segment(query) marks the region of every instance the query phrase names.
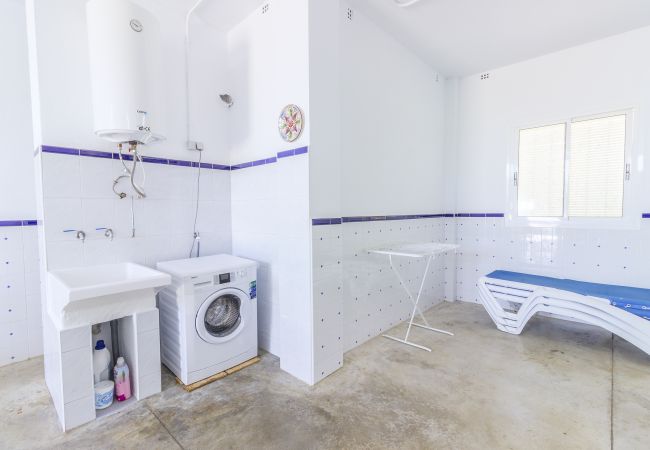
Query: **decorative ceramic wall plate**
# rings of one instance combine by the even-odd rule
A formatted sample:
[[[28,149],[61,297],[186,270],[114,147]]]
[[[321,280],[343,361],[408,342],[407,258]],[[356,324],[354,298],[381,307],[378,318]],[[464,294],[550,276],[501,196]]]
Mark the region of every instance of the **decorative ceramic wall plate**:
[[[293,142],[301,135],[304,125],[304,118],[302,110],[297,105],[289,104],[282,111],[279,118],[279,123],[278,125],[280,134],[283,139],[288,142]]]

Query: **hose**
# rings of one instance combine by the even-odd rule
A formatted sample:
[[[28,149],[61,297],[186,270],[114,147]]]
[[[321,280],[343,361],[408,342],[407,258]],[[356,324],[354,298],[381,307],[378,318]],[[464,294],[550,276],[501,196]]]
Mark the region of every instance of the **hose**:
[[[185,23],[185,79],[186,101],[186,135],[188,148],[190,148],[191,142],[191,126],[190,121],[191,117],[190,108],[190,19],[195,10],[199,7],[204,0],[197,0],[193,7],[187,12]],[[202,151],[196,145],[192,145],[194,149],[199,150],[197,181],[197,192],[193,230],[193,238],[192,245],[189,256],[191,259],[196,246],[196,257],[200,257],[200,234],[197,230],[197,223],[199,207]]]
[[[190,250],[189,256],[191,259],[196,245],[196,257],[200,257],[200,235],[197,229],[197,222],[199,209],[200,191],[201,164],[202,160],[202,151],[199,151],[198,166],[197,179],[196,186],[197,192],[195,210],[193,228],[193,239],[192,246]]]
[[[119,158],[127,175],[120,176],[114,180],[114,188],[120,178],[129,176],[128,177],[132,186],[135,191],[141,198],[145,198],[146,194],[143,187],[146,181],[146,173],[143,166],[143,160],[137,150],[137,144],[131,144],[130,148],[133,152],[133,163],[131,168],[128,167],[124,161],[122,151],[122,144],[118,144],[118,150]],[[142,187],[135,183],[135,175],[137,168],[139,162],[142,169]],[[121,194],[117,194],[120,198],[124,198]]]

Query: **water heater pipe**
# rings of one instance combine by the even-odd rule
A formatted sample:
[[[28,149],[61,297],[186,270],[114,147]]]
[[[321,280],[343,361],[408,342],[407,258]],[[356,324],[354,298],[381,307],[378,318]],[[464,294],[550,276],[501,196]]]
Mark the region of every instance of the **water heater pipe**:
[[[187,148],[191,150],[199,150],[199,155],[197,169],[197,189],[195,211],[193,227],[193,239],[191,248],[189,254],[190,259],[195,254],[198,258],[200,255],[200,234],[197,229],[197,223],[200,200],[200,182],[202,154],[202,145],[191,140],[191,136],[190,121],[191,117],[190,110],[190,24],[189,26],[190,19],[195,10],[201,5],[204,0],[198,0],[188,12],[186,16],[185,29],[185,70],[186,92],[186,120]]]
[[[188,12],[186,16],[185,27],[185,65],[186,99],[186,133],[188,149],[197,150],[201,150],[196,144],[191,141],[190,128],[190,24],[189,26],[190,19],[195,10],[201,5],[204,0],[198,0]]]

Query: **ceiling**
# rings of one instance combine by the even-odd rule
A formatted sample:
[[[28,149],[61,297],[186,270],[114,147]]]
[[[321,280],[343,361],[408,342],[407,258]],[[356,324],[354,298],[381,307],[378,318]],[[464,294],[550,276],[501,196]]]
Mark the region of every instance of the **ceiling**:
[[[650,0],[423,0],[407,8],[400,8],[391,0],[347,0],[351,7],[363,13],[405,45],[410,48],[430,65],[444,74],[452,76],[468,75],[500,67],[645,26],[650,25]]]

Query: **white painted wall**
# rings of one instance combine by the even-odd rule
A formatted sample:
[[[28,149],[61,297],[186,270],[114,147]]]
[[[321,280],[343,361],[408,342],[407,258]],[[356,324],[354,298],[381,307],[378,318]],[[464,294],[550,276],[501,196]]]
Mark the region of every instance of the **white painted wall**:
[[[228,63],[230,82],[227,92],[234,98],[234,105],[229,112],[228,128],[230,147],[230,161],[235,164],[273,156],[279,151],[303,146],[309,142],[309,81],[307,3],[293,0],[277,0],[268,2],[268,12],[263,13],[261,6],[228,33]],[[279,136],[277,119],[285,105],[292,103],[301,107],[307,118],[306,125],[300,138],[292,143],[287,143]]]
[[[60,3],[44,0],[35,0],[36,32],[43,144],[97,150],[114,150],[114,145],[94,136],[93,125],[85,11],[85,0],[68,0],[63,8]],[[138,4],[152,12],[157,18],[161,26],[163,62],[158,73],[163,79],[163,98],[167,140],[143,149],[144,155],[182,159],[196,159],[196,154],[186,151],[185,88],[184,51],[185,11],[182,5],[152,0],[134,0]],[[220,75],[226,48],[219,34],[212,35],[196,17],[191,24],[191,62],[193,139],[205,142],[204,160],[219,163],[227,162],[226,130],[219,114],[221,108],[218,92],[224,83]]]
[[[314,124],[312,130],[311,217],[412,214],[430,212],[441,212],[444,206],[445,79],[410,51],[357,10],[353,10],[352,20],[348,20],[349,3],[342,1],[324,5],[314,2],[310,35],[312,50],[310,57],[311,105]]]
[[[341,76],[340,72],[341,36],[340,28],[343,24],[341,18],[344,10],[338,0],[325,2],[317,0],[311,0],[309,10],[309,48],[310,128],[310,207],[311,217],[340,217],[342,196],[341,143]]]
[[[32,128],[27,49],[27,41],[25,11],[25,3],[20,0],[0,0],[0,27],[3,37],[0,41],[0,55],[2,55],[2,69],[0,73],[0,134],[2,138],[2,148],[0,152],[0,220],[33,219],[36,215],[36,206],[32,159],[34,148],[32,138]]]
[[[229,111],[225,104],[220,100],[219,95],[227,90],[230,75],[226,69],[228,54],[226,34],[207,24],[197,15],[190,19],[190,69],[189,73],[190,87],[190,140],[202,142],[204,146],[202,157],[204,161],[227,164],[229,160],[229,136],[227,124],[229,115]],[[181,159],[191,159],[196,160],[197,154],[185,152],[178,146]],[[185,97],[183,93],[177,97],[179,101]]]
[[[342,212],[342,216],[370,215],[411,214],[440,211],[443,207],[444,189],[444,78],[355,9],[352,20],[347,19],[347,5],[343,1],[340,16],[340,45]]]
[[[646,163],[650,155],[650,83],[650,61],[644,57],[650,50],[650,27],[648,27],[517,64],[490,71],[490,79],[481,81],[479,74],[460,79],[459,146],[457,178],[457,209],[461,212],[504,212],[506,207],[506,167],[507,153],[512,150],[514,142],[512,137],[517,127],[537,123],[634,107],[638,109],[637,131],[637,144],[644,154]],[[643,192],[648,192],[650,181],[646,171]],[[650,199],[646,196],[646,209],[650,209]]]

